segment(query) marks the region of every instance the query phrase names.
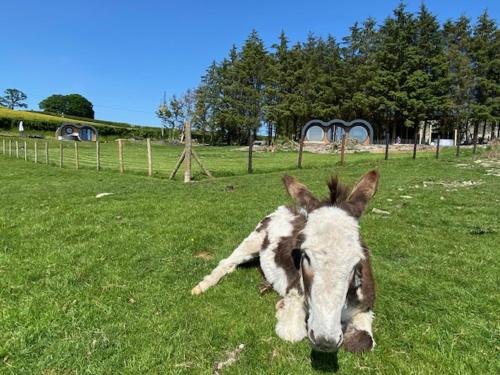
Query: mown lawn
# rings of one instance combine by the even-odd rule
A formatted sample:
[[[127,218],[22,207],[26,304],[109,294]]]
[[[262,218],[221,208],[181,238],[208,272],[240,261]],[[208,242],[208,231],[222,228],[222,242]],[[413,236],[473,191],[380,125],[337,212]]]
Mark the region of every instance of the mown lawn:
[[[220,154],[206,163],[222,177],[189,184],[132,174],[121,175],[112,171],[76,170],[35,164],[0,155],[0,374],[139,374],[160,373],[211,374],[215,363],[226,359],[226,352],[245,345],[236,363],[222,371],[226,374],[305,374],[322,372],[396,374],[499,374],[499,260],[500,177],[486,175],[480,164],[472,163],[469,154],[457,160],[448,152],[439,162],[426,155],[415,161],[405,155],[384,162],[381,156],[353,156],[345,167],[336,166],[336,155],[306,155],[306,170],[290,170],[318,194],[325,192],[324,181],[333,171],[351,183],[370,168],[378,167],[382,173],[379,191],[361,222],[363,236],[371,248],[378,295],[375,328],[376,349],[368,354],[356,355],[340,351],[337,356],[312,354],[307,341],[291,344],[280,341],[274,333],[276,293],[261,296],[256,289],[262,278],[254,268],[239,269],[205,294],[193,298],[189,290],[223,258],[252,230],[258,221],[277,206],[289,202],[279,181],[284,170],[293,168],[296,154],[267,154],[265,167],[253,176],[244,175],[244,155],[238,163],[231,160],[236,151],[209,148],[199,154]],[[203,251],[214,257],[208,260],[194,256]],[[390,211],[390,215],[374,214],[372,208]],[[114,194],[96,200],[97,193],[110,192]],[[473,180],[479,184],[465,187],[460,182]]]

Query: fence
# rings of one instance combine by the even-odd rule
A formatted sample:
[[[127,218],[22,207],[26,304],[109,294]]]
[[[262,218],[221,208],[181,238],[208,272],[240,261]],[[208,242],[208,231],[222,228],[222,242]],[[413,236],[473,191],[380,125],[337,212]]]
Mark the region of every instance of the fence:
[[[24,138],[2,138],[1,143],[1,154],[36,163],[46,164],[64,168],[106,170],[115,170],[121,173],[128,172],[152,176],[161,172],[166,175],[171,172],[168,168],[174,161],[180,147],[167,148],[158,144],[152,145],[151,140],[147,139],[145,148],[143,143],[121,140],[114,142],[79,142],[47,140]],[[172,159],[172,163],[166,163],[162,160],[154,160],[154,153],[161,148],[161,152],[157,152],[157,157],[161,155],[162,159]]]
[[[10,137],[0,138],[0,155],[41,164],[46,164],[60,168],[113,171],[119,173],[168,178],[175,167],[184,148],[184,145],[166,145],[160,142],[122,140],[114,142],[79,142]],[[214,146],[204,147],[196,147],[196,152],[207,168],[216,177],[243,175],[247,173],[247,160],[248,154],[243,147],[218,147]],[[297,167],[297,153],[292,151],[266,152],[258,148],[253,154],[255,174],[293,170]],[[328,153],[304,153],[304,168],[330,168],[341,161],[341,155]],[[379,146],[378,150],[369,152],[345,153],[343,162],[348,165],[352,161],[362,159],[384,159],[383,146]],[[389,145],[390,157],[408,157],[412,149],[398,150],[395,145]],[[418,151],[420,157],[435,157],[436,147],[427,146],[426,152]],[[193,179],[204,178],[202,170],[194,163],[193,168]],[[449,149],[443,153],[445,157],[454,157],[454,150]],[[470,145],[466,153],[470,152]]]

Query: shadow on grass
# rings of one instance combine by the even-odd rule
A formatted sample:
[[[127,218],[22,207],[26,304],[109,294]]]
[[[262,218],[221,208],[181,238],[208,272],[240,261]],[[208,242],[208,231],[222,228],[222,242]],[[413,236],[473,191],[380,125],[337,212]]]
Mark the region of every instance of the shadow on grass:
[[[319,352],[312,350],[310,355],[311,361],[311,365],[315,370],[323,372],[337,372],[339,369],[337,353],[325,353]]]

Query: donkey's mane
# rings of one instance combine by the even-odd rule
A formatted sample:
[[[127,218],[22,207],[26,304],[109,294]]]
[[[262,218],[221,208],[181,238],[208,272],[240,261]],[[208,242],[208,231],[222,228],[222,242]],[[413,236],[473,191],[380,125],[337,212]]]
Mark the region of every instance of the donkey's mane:
[[[334,175],[336,176],[331,176],[327,183],[330,192],[329,197],[322,202],[333,205],[337,205],[348,200],[351,189],[341,182],[339,180],[338,176]]]

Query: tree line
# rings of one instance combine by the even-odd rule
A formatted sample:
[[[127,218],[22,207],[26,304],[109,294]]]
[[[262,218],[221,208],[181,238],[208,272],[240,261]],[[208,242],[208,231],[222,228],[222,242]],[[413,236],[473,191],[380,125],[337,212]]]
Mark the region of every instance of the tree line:
[[[389,134],[392,139],[413,137],[421,124],[425,134],[431,123],[443,135],[451,136],[453,129],[459,129],[461,139],[468,140],[482,129],[484,137],[487,126],[493,138],[497,132],[500,104],[498,97],[500,66],[500,38],[496,22],[485,10],[474,23],[466,16],[440,23],[423,3],[416,14],[410,12],[401,3],[379,26],[373,17],[351,27],[349,34],[340,41],[329,35],[325,38],[309,35],[306,41],[291,45],[284,31],[268,51],[256,30],[252,31],[241,48],[232,47],[222,61],[215,61],[209,66],[198,87],[186,95],[163,105],[163,114],[158,114],[166,124],[179,125],[179,119],[189,117],[195,129],[207,136],[211,143],[238,144],[251,143],[259,129],[264,126],[270,143],[279,137],[298,140],[302,126],[311,119],[329,120],[335,118],[350,120],[361,117],[373,125],[376,137],[380,139]]]

